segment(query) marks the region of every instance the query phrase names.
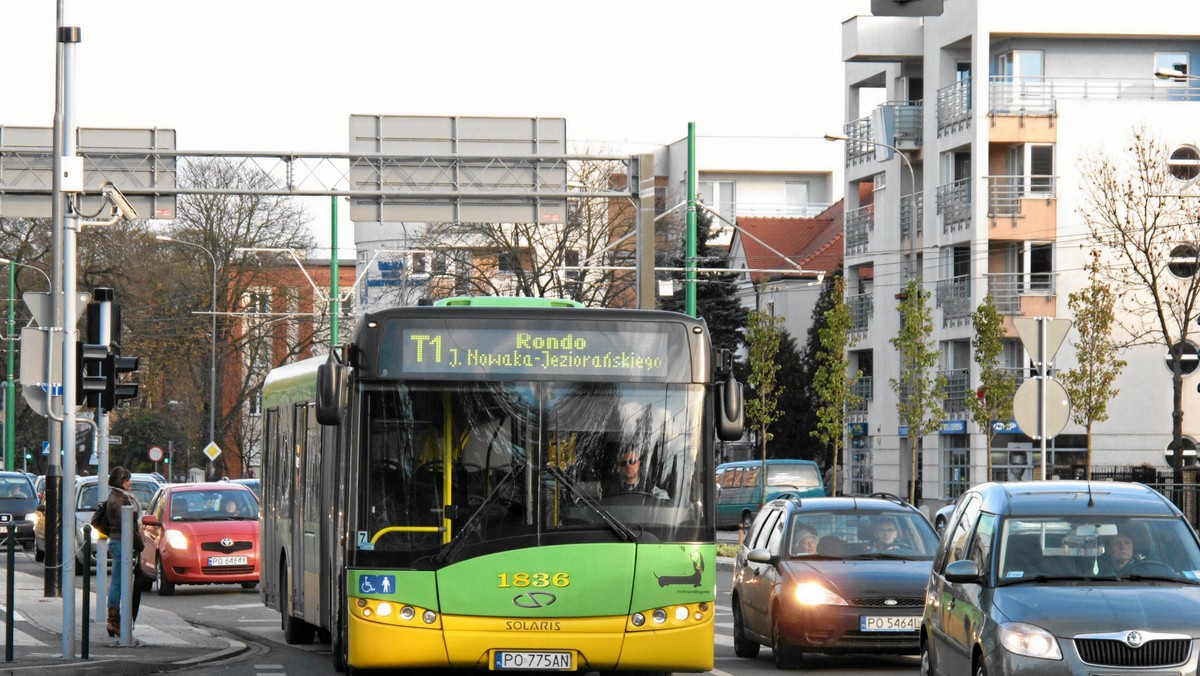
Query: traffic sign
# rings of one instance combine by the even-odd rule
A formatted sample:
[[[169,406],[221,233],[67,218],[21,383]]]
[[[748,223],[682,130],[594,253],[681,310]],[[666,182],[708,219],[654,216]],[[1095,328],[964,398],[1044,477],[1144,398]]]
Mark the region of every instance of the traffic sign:
[[[203,454],[208,457],[211,461],[215,461],[217,457],[221,455],[222,451],[218,445],[214,442],[210,442],[202,451]]]
[[[1072,324],[1071,320],[1045,317],[1013,317],[1013,324],[1027,352],[1034,357],[1036,363],[1040,364],[1039,369],[1039,375],[1046,375],[1046,365],[1040,362],[1052,363],[1055,355],[1061,346]],[[1046,324],[1045,355],[1039,355],[1039,326],[1042,322]]]
[[[148,448],[148,454],[149,460],[156,463],[160,461],[164,458],[164,450],[159,446],[155,445]]]
[[[1032,378],[1025,381],[1018,389],[1013,400],[1014,418],[1022,430],[1032,438],[1038,438],[1039,421],[1038,390],[1038,378]],[[1061,433],[1067,424],[1070,412],[1069,397],[1063,385],[1053,378],[1045,378],[1046,405],[1045,410],[1045,432],[1048,439]]]

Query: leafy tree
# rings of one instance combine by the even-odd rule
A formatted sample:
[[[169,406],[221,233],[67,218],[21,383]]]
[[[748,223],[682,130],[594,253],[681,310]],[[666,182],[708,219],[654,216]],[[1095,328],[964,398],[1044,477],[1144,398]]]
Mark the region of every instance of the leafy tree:
[[[796,340],[784,329],[776,361],[779,367],[776,376],[778,381],[786,385],[778,396],[778,408],[787,413],[776,420],[772,428],[772,437],[768,445],[768,455],[773,458],[800,458],[820,461],[818,454],[811,442],[810,427],[811,418],[808,381],[805,379]]]
[[[832,304],[823,316],[824,322],[818,333],[819,342],[816,348],[817,369],[813,381],[813,388],[817,397],[817,427],[811,433],[830,450],[828,465],[832,470],[831,488],[836,496],[838,484],[837,465],[838,459],[844,449],[847,429],[847,410],[859,403],[860,397],[852,391],[853,382],[861,376],[861,371],[849,376],[849,349],[857,342],[851,333],[853,323],[850,308],[844,301],[845,279],[838,275],[833,282]]]
[[[913,503],[916,499],[919,451],[918,444],[922,438],[938,429],[942,413],[941,402],[945,385],[944,376],[934,371],[938,360],[937,345],[930,340],[933,330],[932,314],[928,300],[929,293],[921,288],[919,279],[912,279],[907,283],[898,307],[901,317],[899,332],[890,341],[897,351],[899,360],[899,377],[889,379],[892,389],[898,396],[898,417],[901,424],[907,426],[907,437],[911,458],[911,477],[908,500]]]
[[[1075,318],[1074,325],[1080,337],[1073,343],[1078,365],[1059,376],[1069,396],[1073,422],[1085,427],[1087,435],[1086,478],[1091,479],[1093,448],[1093,425],[1108,420],[1107,404],[1120,392],[1113,385],[1126,363],[1117,356],[1120,345],[1113,339],[1111,332],[1115,321],[1114,309],[1116,300],[1111,287],[1103,281],[1099,251],[1092,251],[1092,262],[1088,265],[1089,285],[1068,295],[1068,304]]]
[[[1132,337],[1126,345],[1160,345],[1169,354],[1187,341],[1200,303],[1200,276],[1193,265],[1179,265],[1172,260],[1174,256],[1195,257],[1200,236],[1200,200],[1184,199],[1178,195],[1179,183],[1168,172],[1169,151],[1162,141],[1152,138],[1144,127],[1134,131],[1132,141],[1120,159],[1103,156],[1085,157],[1080,185],[1084,195],[1080,211],[1088,225],[1092,239],[1109,259],[1100,269],[1113,285],[1122,312],[1115,314],[1117,323]],[[1172,465],[1175,481],[1182,481],[1183,445],[1183,386],[1182,359],[1175,359],[1172,371]]]
[[[783,388],[777,381],[776,377],[779,366],[776,360],[784,331],[782,318],[765,311],[754,310],[749,312],[746,330],[746,344],[748,349],[750,374],[748,380],[752,395],[745,402],[747,419],[758,438],[764,462],[767,458],[767,444],[771,437],[769,426],[779,418],[778,398]]]
[[[992,295],[988,294],[972,316],[974,335],[972,339],[973,357],[978,368],[979,382],[975,397],[967,397],[966,404],[972,419],[983,431],[986,447],[986,480],[992,480],[992,445],[996,431],[991,424],[997,420],[1006,419],[1010,416],[1016,388],[1015,376],[1003,368],[1001,364],[1005,335],[1002,318],[995,305]]]

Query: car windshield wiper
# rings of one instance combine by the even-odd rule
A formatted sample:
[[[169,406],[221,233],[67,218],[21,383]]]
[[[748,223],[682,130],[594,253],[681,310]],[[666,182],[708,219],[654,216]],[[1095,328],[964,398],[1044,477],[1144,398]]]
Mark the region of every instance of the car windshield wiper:
[[[1007,586],[1026,583],[1037,582],[1082,581],[1089,581],[1098,579],[1092,576],[1072,575],[1053,575],[1038,574],[1025,577],[1003,580],[996,586]]]
[[[1194,580],[1189,580],[1185,578],[1172,576],[1158,575],[1130,574],[1132,575],[1116,576],[1116,579],[1124,581],[1159,581],[1176,582],[1193,585],[1199,584]]]
[[[894,554],[883,552],[870,552],[840,557],[848,560],[871,560],[875,559],[890,560],[913,560],[919,557],[914,556]]]

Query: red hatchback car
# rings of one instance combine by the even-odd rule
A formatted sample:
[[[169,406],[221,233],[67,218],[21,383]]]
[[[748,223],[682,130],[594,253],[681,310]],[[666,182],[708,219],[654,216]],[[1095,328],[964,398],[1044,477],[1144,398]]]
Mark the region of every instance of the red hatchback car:
[[[253,492],[245,486],[228,482],[166,485],[156,493],[142,519],[141,529],[146,544],[139,561],[144,577],[157,579],[159,595],[172,595],[177,584],[224,584],[239,583],[246,589],[254,588],[259,583],[259,503]]]

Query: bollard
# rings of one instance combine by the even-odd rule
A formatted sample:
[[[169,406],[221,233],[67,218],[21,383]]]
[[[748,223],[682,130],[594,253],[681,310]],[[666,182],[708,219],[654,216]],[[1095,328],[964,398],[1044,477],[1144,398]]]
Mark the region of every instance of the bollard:
[[[91,576],[91,536],[92,528],[90,524],[84,524],[83,529],[83,558],[84,562],[82,573],[83,577],[82,582],[81,655],[81,659],[89,659],[90,627],[90,591],[89,587]]]
[[[122,537],[120,541],[121,561],[120,571],[113,570],[112,575],[120,575],[121,586],[120,593],[120,637],[119,646],[130,646],[132,642],[132,590],[131,561],[133,553],[132,543],[134,538],[133,531],[135,527],[133,523],[133,516],[135,508],[131,505],[122,505],[121,510],[121,531]]]

